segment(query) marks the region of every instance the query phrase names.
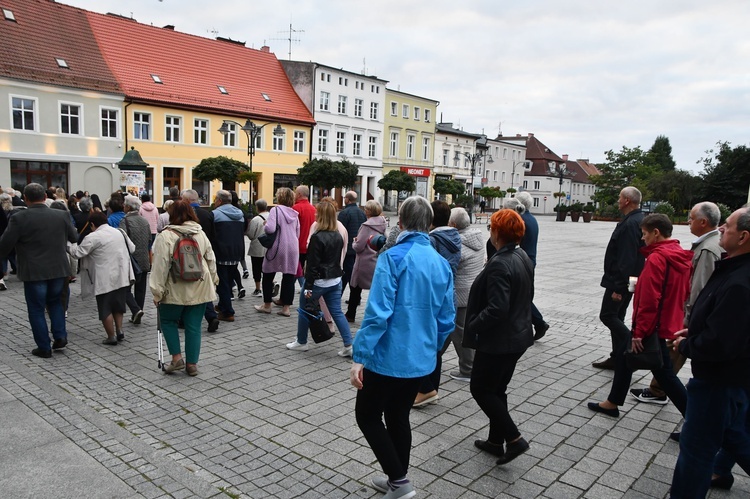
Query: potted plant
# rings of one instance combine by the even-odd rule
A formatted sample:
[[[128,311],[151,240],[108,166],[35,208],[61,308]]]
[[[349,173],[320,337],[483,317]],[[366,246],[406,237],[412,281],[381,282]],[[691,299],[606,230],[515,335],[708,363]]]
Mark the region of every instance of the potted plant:
[[[571,216],[571,222],[578,222],[581,214],[583,211],[584,205],[580,202],[577,202],[570,204],[569,209]]]
[[[559,205],[554,207],[553,210],[557,212],[556,222],[557,221],[564,222],[567,215],[568,207],[567,205],[561,204]]]
[[[595,209],[593,204],[589,202],[583,208],[583,215],[582,213],[584,223],[590,223],[593,216],[594,209]]]

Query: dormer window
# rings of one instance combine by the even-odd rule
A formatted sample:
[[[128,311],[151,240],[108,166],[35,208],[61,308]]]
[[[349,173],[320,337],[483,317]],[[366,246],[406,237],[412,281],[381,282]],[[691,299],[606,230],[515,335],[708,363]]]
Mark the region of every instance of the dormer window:
[[[163,84],[163,82],[159,76],[155,74],[151,74],[151,76],[154,82],[158,84]]]
[[[13,13],[11,10],[3,8],[2,10],[5,18],[6,20],[14,22],[17,22]]]
[[[67,63],[64,59],[60,58],[55,58],[57,64],[60,68],[64,68],[68,69],[69,67]]]
[[[271,102],[271,99],[268,94],[264,93],[261,93],[261,94],[265,101]]]
[[[217,87],[222,94],[227,94],[229,93],[224,86],[218,85],[217,86]]]

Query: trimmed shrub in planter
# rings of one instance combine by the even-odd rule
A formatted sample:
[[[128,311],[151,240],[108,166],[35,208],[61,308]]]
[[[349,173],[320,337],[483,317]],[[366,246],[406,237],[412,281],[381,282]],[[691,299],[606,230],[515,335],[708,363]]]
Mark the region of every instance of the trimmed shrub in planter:
[[[591,203],[587,203],[583,208],[583,215],[582,213],[584,223],[590,223],[593,216],[594,208],[593,204]]]
[[[674,217],[675,211],[674,207],[670,203],[666,202],[662,202],[657,205],[654,209],[654,213],[665,214],[670,220]]]

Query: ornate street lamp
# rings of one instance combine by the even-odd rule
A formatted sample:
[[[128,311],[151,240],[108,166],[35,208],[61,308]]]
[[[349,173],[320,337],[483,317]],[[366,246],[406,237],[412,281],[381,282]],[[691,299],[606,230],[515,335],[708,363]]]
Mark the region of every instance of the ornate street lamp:
[[[494,161],[491,155],[487,153],[483,150],[471,154],[467,152],[462,152],[456,151],[454,159],[455,161],[459,161],[462,154],[470,163],[471,183],[471,188],[470,193],[472,200],[472,204],[474,199],[474,179],[476,172],[476,164],[485,158],[487,163],[493,163]]]
[[[511,182],[510,188],[513,189],[515,176],[515,171],[517,166],[523,164],[525,169],[529,169],[531,166],[531,161],[524,160],[522,161],[518,161],[513,163],[512,167],[512,171]],[[513,197],[512,194],[511,197]]]
[[[257,138],[261,135],[261,130],[272,123],[267,123],[260,126],[255,125],[248,117],[244,126],[242,126],[236,121],[225,119],[218,131],[223,135],[230,133],[229,124],[233,124],[240,128],[246,134],[248,141],[248,147],[247,149],[249,170],[252,174],[252,165],[253,157],[255,154],[255,146]],[[274,136],[280,137],[285,135],[285,131],[278,122],[273,131]],[[253,203],[253,181],[250,179],[250,203]]]
[[[557,176],[559,179],[558,202],[558,207],[560,206],[562,195],[562,188],[563,178],[566,177],[571,178],[571,184],[572,182],[572,177],[576,175],[576,172],[568,171],[566,163],[562,163],[558,164],[553,161],[549,161],[548,164],[549,173],[553,176]]]

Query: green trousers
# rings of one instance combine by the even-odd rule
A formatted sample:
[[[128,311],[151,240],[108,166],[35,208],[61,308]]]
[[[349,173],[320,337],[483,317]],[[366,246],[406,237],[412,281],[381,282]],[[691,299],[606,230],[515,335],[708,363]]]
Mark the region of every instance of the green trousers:
[[[196,364],[199,358],[201,343],[201,325],[205,309],[205,304],[187,306],[171,304],[159,304],[159,312],[162,331],[166,341],[170,355],[175,355],[181,353],[178,325],[180,318],[183,322],[185,327],[185,361],[189,364]]]

